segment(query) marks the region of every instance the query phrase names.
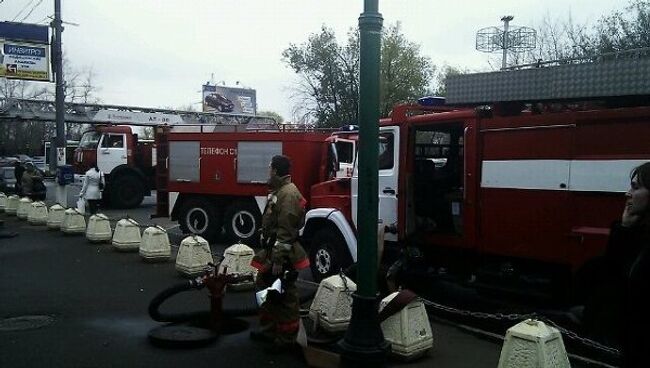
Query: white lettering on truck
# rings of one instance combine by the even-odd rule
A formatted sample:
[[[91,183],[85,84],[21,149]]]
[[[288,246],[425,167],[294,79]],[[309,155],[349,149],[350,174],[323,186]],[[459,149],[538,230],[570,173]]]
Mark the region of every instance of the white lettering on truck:
[[[228,148],[206,147],[201,147],[200,150],[201,155],[225,155],[232,156],[237,155],[237,149],[235,148]]]

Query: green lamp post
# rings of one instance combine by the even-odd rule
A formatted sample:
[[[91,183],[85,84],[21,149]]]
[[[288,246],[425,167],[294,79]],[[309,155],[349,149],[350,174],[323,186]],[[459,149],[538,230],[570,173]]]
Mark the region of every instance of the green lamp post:
[[[383,366],[387,345],[382,333],[378,317],[377,270],[378,180],[379,91],[381,35],[383,18],[378,11],[378,0],[364,0],[364,10],[359,19],[360,41],[359,134],[359,161],[358,208],[364,209],[364,216],[357,216],[358,234],[359,234],[357,279],[358,288],[353,297],[352,313],[350,325],[341,344],[342,354],[341,365],[345,367]]]

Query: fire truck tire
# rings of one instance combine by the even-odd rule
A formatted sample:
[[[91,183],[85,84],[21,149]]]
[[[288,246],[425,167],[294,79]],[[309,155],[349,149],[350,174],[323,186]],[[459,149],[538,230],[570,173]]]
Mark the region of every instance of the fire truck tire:
[[[235,201],[226,210],[224,216],[224,230],[228,240],[233,241],[241,240],[244,243],[250,246],[255,246],[258,242],[259,231],[262,221],[260,212],[256,205],[252,202],[240,201]]]
[[[331,228],[327,227],[316,231],[312,238],[309,248],[310,264],[312,272],[312,276],[315,282],[319,282],[324,279],[339,272],[341,269],[345,269],[350,266],[353,262],[344,240],[338,231]]]
[[[210,242],[216,241],[221,231],[221,217],[219,211],[213,204],[208,201],[200,199],[189,199],[181,206],[179,221],[179,226],[184,233],[189,233],[196,234],[204,238]]]
[[[111,204],[117,208],[135,208],[141,204],[144,198],[144,187],[142,181],[132,174],[125,174],[111,180],[110,190],[109,188]]]

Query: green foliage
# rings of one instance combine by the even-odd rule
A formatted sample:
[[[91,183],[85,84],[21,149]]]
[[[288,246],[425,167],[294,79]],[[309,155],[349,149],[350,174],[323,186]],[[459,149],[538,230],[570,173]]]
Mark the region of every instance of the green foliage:
[[[446,96],[447,89],[446,86],[448,77],[454,75],[465,74],[470,73],[468,69],[457,67],[455,67],[445,64],[435,72],[435,89],[426,93],[426,95],[439,96],[443,97]]]
[[[628,50],[650,47],[650,0],[632,0],[624,8],[602,17],[594,25],[582,24],[575,24],[570,17],[566,20],[558,19],[551,19],[548,15],[543,18],[538,28],[538,47],[533,51],[523,55],[512,53],[508,55],[509,65],[532,63],[539,61],[562,60],[576,58],[584,58],[588,60],[603,54]]]
[[[320,32],[311,34],[306,42],[300,45],[292,44],[282,53],[282,60],[299,75],[299,81],[294,89],[297,106],[297,112],[314,120],[319,127],[337,127],[347,124],[358,124],[359,68],[360,47],[358,30],[354,29],[349,32],[345,44],[339,44],[333,31],[324,25]],[[401,33],[399,23],[385,29],[382,38],[382,54],[380,86],[381,90],[380,113],[385,117],[396,103],[411,101],[424,94],[433,74],[434,69],[429,59],[420,55],[419,45],[408,41]]]
[[[382,39],[380,91],[381,91],[381,116],[387,116],[395,104],[412,101],[426,94],[427,87],[432,79],[435,70],[429,58],[420,55],[420,45],[409,41],[400,31],[400,24],[399,22],[385,29]]]
[[[618,11],[608,16],[601,18],[596,26],[592,35],[588,38],[590,42],[588,46],[592,47],[595,54],[599,54],[632,49],[637,48],[650,47],[650,1],[642,0],[633,0],[622,11]]]
[[[304,115],[309,115],[323,126],[333,127],[357,121],[357,103],[351,99],[358,94],[358,38],[350,31],[348,45],[340,46],[333,31],[324,25],[320,32],[310,35],[307,42],[300,45],[291,44],[282,54],[283,61],[299,75],[300,80],[295,90],[300,112]]]

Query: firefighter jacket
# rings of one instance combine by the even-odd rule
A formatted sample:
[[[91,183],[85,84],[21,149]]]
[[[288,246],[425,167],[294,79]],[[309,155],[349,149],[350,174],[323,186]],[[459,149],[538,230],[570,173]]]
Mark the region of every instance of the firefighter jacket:
[[[261,272],[266,272],[274,263],[289,266],[296,270],[303,269],[309,266],[309,261],[305,251],[298,241],[299,231],[304,224],[305,209],[306,201],[298,189],[291,181],[290,175],[280,178],[276,184],[271,186],[272,192],[268,195],[267,203],[262,220],[262,228],[261,241],[264,249],[256,254],[251,264]]]

